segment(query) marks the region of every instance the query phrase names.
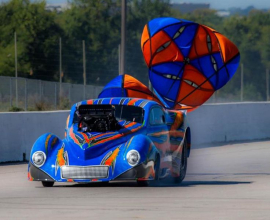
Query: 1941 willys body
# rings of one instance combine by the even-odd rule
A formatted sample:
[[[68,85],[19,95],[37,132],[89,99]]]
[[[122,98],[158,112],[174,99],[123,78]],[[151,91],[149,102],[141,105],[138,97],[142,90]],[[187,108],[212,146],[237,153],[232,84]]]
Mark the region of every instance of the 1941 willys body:
[[[180,183],[185,177],[187,166],[187,158],[190,152],[190,131],[186,121],[186,111],[165,110],[161,105],[154,101],[137,98],[105,98],[103,99],[86,100],[73,105],[67,120],[65,134],[65,138],[62,140],[50,133],[42,135],[34,144],[31,151],[29,164],[28,177],[29,181],[42,181],[44,186],[53,186],[54,182],[102,182],[126,180],[137,180],[139,185],[147,185],[149,180],[156,180],[170,176]]]

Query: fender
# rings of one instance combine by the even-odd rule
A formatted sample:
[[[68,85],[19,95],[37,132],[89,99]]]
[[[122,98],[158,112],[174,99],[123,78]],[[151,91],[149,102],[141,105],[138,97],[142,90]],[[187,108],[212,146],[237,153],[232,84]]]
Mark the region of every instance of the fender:
[[[46,155],[46,156],[50,155],[51,152],[55,149],[57,145],[62,145],[62,140],[60,139],[55,135],[51,133],[46,133],[38,138],[34,144],[31,150],[31,156],[34,152],[39,151],[43,151]],[[32,158],[30,158],[31,163],[32,162]]]
[[[140,154],[141,160],[140,158],[140,163],[145,162],[151,160],[155,160],[157,155],[159,156],[160,153],[153,143],[150,138],[145,135],[141,134],[133,136],[128,142],[127,142],[124,154],[123,155],[123,159],[125,159],[127,154],[130,150],[137,150]]]
[[[160,161],[159,158],[160,158],[160,154],[158,150],[153,143],[150,138],[142,134],[141,134],[133,136],[127,143],[126,141],[125,147],[122,151],[119,156],[121,156],[124,161],[128,160],[126,158],[127,154],[130,150],[134,150],[138,151],[140,155],[140,160],[137,166],[131,166],[127,163],[123,164],[124,168],[126,171],[115,178],[117,180],[140,178],[144,179],[154,179],[155,175],[155,170],[154,168],[156,160]]]
[[[57,136],[51,133],[46,133],[38,138],[32,147],[30,155],[34,155],[32,154],[37,151],[41,151],[45,153],[46,157],[46,162],[41,166],[43,167],[37,168],[34,164],[31,156],[29,159],[28,172],[28,178],[30,181],[39,180],[43,180],[54,181],[54,178],[46,172],[43,170],[47,170],[52,169],[51,166],[50,161],[48,161],[48,159],[54,150],[60,147],[64,143]]]

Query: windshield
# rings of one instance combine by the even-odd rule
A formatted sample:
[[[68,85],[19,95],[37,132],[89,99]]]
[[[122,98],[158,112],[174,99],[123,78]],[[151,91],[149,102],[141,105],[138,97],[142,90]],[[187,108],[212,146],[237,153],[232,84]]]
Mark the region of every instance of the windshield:
[[[115,106],[115,116],[118,121],[121,120],[131,121],[141,123],[143,123],[144,110],[140,107],[134,106],[116,105]]]

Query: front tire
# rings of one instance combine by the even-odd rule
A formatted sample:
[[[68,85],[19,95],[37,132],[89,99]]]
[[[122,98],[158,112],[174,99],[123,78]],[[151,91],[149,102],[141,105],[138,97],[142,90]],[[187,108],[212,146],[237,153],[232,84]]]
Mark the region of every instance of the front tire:
[[[182,152],[181,157],[180,171],[180,175],[178,177],[174,177],[174,179],[175,183],[180,184],[184,179],[186,175],[187,167],[187,150],[188,152],[187,146],[187,142],[186,137],[184,140]]]
[[[156,157],[154,168],[155,172],[155,181],[158,181],[159,180],[160,162],[160,158],[158,154]],[[146,187],[150,185],[150,181],[148,180],[137,180],[137,185],[141,187]]]
[[[137,180],[137,185],[140,187],[145,187],[149,186],[150,182],[149,180]]]
[[[45,187],[52,187],[54,184],[54,182],[46,181],[42,181],[42,185]]]

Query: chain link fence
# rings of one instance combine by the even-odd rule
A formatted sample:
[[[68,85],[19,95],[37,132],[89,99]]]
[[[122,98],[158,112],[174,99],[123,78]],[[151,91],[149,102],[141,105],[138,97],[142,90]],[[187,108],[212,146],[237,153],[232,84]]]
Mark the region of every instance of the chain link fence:
[[[34,51],[22,50],[26,40],[19,34],[17,39],[16,34],[10,34],[11,42],[11,46],[14,42],[14,48],[4,50],[2,54],[3,59],[0,63],[0,111],[12,111],[23,110],[30,111],[57,110],[68,109],[75,103],[87,99],[96,98],[104,86],[119,74],[121,56],[120,51],[120,45],[114,44],[107,48],[103,47],[98,50],[94,50],[91,46],[90,42],[86,41],[73,40],[72,43],[66,39],[58,38],[50,39],[50,44],[47,52],[40,49],[39,46],[48,43],[46,39],[34,43],[33,47]],[[215,93],[206,103],[220,103],[250,101],[270,101],[270,96],[269,92],[270,84],[269,69],[265,69],[261,66],[256,73],[251,75],[242,63],[238,69],[234,77],[222,88]],[[139,80],[147,86],[149,86],[148,68],[145,64],[138,42],[127,42],[125,58],[126,64],[125,73],[130,75]],[[17,79],[10,76],[19,76]]]
[[[16,82],[16,77],[8,77],[0,76],[0,111],[4,111],[15,110],[18,108],[18,110],[32,111],[49,110],[68,109],[75,103],[87,99],[97,98],[103,87],[101,86],[86,85],[86,86],[78,84],[64,83],[53,82],[40,80],[36,80],[18,77]],[[16,99],[16,83],[17,85],[17,92],[18,96]]]

